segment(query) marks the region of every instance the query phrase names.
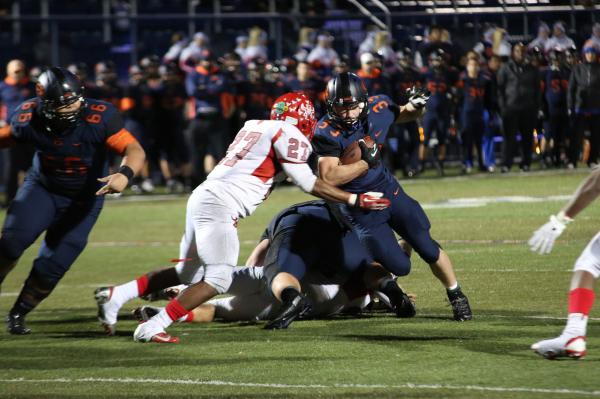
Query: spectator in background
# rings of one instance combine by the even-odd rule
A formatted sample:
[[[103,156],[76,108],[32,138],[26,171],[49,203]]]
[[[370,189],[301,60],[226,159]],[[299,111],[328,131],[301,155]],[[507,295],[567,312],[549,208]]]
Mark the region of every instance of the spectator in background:
[[[573,40],[566,35],[566,29],[563,23],[558,21],[553,24],[553,36],[547,41],[545,46],[544,51],[547,52],[553,49],[558,49],[563,51],[567,49],[576,46]]]
[[[395,72],[397,68],[397,57],[394,51],[391,46],[391,38],[389,32],[385,31],[380,31],[375,35],[374,44],[374,53],[381,57],[382,63],[382,70],[389,75]]]
[[[297,47],[294,57],[297,60],[305,60],[314,48],[314,38],[315,32],[313,28],[307,27],[302,27],[299,32],[299,35]]]
[[[188,44],[188,40],[182,32],[174,32],[171,36],[171,45],[163,57],[162,61],[166,64],[173,63],[177,64],[180,58],[181,54]]]
[[[390,95],[389,81],[382,73],[380,69],[376,67],[376,58],[373,53],[363,53],[360,57],[361,68],[357,71],[357,75],[361,78],[365,85],[369,94],[370,95],[383,94]]]
[[[364,53],[373,53],[375,48],[375,37],[379,31],[375,26],[368,26],[366,32],[366,36],[364,40],[360,44],[356,54],[358,58]]]
[[[240,85],[237,102],[241,110],[241,115],[242,120],[264,120],[269,118],[271,108],[279,90],[275,83],[266,80],[266,65],[265,61],[259,58],[247,64],[247,75],[248,79]]]
[[[236,46],[234,50],[234,52],[241,58],[239,59],[244,59],[248,44],[249,39],[247,35],[240,35],[236,37]]]
[[[588,158],[588,166],[597,166],[600,147],[600,65],[598,61],[598,50],[589,40],[583,47],[583,62],[574,66],[570,76],[567,97],[567,103],[569,114],[574,116],[574,129],[570,149],[569,164],[570,168],[576,167],[580,154],[584,130],[588,128],[590,132],[590,154]]]
[[[452,95],[457,83],[457,77],[455,72],[446,65],[443,50],[439,49],[429,54],[429,67],[424,70],[423,75],[424,84],[431,94],[423,119],[424,140],[421,144],[419,152],[419,156],[423,170],[428,157],[428,147],[437,149],[437,155],[434,163],[440,176],[444,176],[444,164],[446,153],[446,145],[452,116],[454,113],[454,105]]]
[[[325,110],[320,97],[325,88],[324,81],[313,76],[312,68],[310,63],[306,61],[299,61],[296,70],[296,76],[288,81],[287,84],[288,91],[303,92],[311,101],[314,104],[316,113],[319,118],[324,115]]]
[[[590,43],[597,48],[600,49],[600,22],[599,24],[598,22],[593,25],[592,30],[592,34],[588,40],[592,42]]]
[[[340,74],[346,72],[350,72],[351,66],[351,61],[349,56],[345,54],[342,54],[339,59],[337,63],[334,66],[334,71],[333,69],[334,74]]]
[[[484,111],[490,109],[491,87],[489,78],[484,74],[480,72],[480,67],[479,60],[476,56],[472,56],[467,59],[466,70],[462,73],[459,81],[460,115],[461,134],[463,147],[463,169],[466,174],[470,174],[474,165],[473,156],[473,150],[475,146],[478,157],[478,165],[480,170],[486,170],[483,159],[482,148],[482,140],[484,129]]]
[[[35,86],[30,80],[24,62],[15,58],[7,63],[6,70],[6,76],[4,81],[0,82],[0,127],[3,127],[10,123],[10,118],[12,114],[22,102],[36,95]],[[8,206],[14,198],[18,189],[24,178],[24,173],[30,168],[34,152],[33,146],[29,144],[18,144],[10,147],[8,150],[3,150],[3,155],[8,154],[8,169],[6,175],[6,197],[3,206]]]
[[[267,43],[267,35],[265,31],[258,27],[254,27],[250,29],[249,36],[248,46],[242,59],[244,63],[248,64],[250,62],[257,59],[268,60],[268,53],[266,45]]]
[[[567,102],[567,94],[570,70],[565,64],[563,51],[557,49],[551,50],[548,54],[549,65],[544,72],[544,112],[547,116],[547,128],[545,131],[547,146],[552,148],[544,156],[546,165],[550,165],[559,166],[564,159],[568,132],[569,132],[569,120]]]
[[[484,31],[481,41],[476,44],[473,48],[473,52],[474,51],[482,57],[480,58],[488,60],[492,57],[493,53],[493,36],[496,29],[495,27],[490,27]]]
[[[483,71],[489,80],[490,84],[490,92],[488,109],[484,111],[484,131],[482,141],[482,153],[485,166],[488,172],[493,173],[495,170],[496,159],[495,152],[495,142],[494,138],[502,133],[502,120],[499,114],[499,110],[496,93],[497,93],[497,74],[502,64],[501,58],[496,55],[492,55],[485,66],[485,70]]]
[[[440,49],[443,50],[442,37],[442,27],[433,24],[430,28],[425,40],[421,43],[417,51],[415,58],[415,65],[419,68],[425,68],[428,66],[430,53],[431,54],[435,52],[437,53]]]
[[[396,163],[400,164],[405,176],[411,178],[417,176],[419,169],[419,149],[420,139],[418,125],[417,120],[401,124],[396,124],[394,130],[388,136],[388,151],[386,155],[394,158],[387,160],[388,167],[393,170]],[[396,104],[403,105],[408,102],[407,94],[407,90],[414,86],[421,87],[423,83],[421,73],[414,67],[413,60],[413,54],[411,48],[404,48],[398,55],[398,67],[395,73],[391,75],[391,84],[392,98]]]
[[[333,68],[339,57],[336,51],[331,47],[334,40],[334,37],[324,32],[317,37],[317,45],[307,56],[306,60],[312,67],[319,76],[323,77],[330,76]]]
[[[193,98],[193,118],[188,127],[193,144],[193,149],[192,153],[197,174],[203,179],[212,171],[218,162],[225,154],[225,143],[228,138],[228,127],[226,121],[234,111],[234,105],[231,86],[225,74],[217,68],[212,51],[206,50],[198,56],[199,61],[195,70],[187,76],[185,85],[188,96]]]
[[[532,156],[533,132],[541,105],[541,90],[540,86],[541,78],[539,70],[526,61],[525,52],[526,46],[520,43],[513,47],[512,59],[503,65],[498,72],[497,81],[497,93],[499,108],[502,116],[504,131],[504,144],[502,173],[510,171],[513,163],[515,154],[517,133],[521,134],[521,146],[522,158],[520,166],[521,170],[525,172],[530,170]]]
[[[548,42],[550,34],[550,28],[545,22],[541,21],[539,22],[537,37],[528,44],[528,49],[537,48],[542,49],[540,50],[545,51],[546,47],[546,43]]]
[[[511,50],[512,48],[507,38],[507,34],[506,30],[500,28],[496,28],[493,33],[492,51],[494,55],[496,55],[504,59],[508,59],[511,55]]]
[[[201,56],[204,52],[209,50],[209,37],[202,32],[196,32],[191,43],[181,51],[179,58],[179,68],[187,73],[190,73],[195,70],[195,66]]]

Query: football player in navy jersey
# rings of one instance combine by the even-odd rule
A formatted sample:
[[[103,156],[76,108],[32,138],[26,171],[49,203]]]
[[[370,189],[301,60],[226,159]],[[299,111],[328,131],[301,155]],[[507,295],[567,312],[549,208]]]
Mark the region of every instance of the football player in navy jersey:
[[[14,267],[25,250],[45,231],[46,233],[37,257],[20,293],[7,318],[8,331],[12,334],[27,334],[31,332],[24,324],[24,317],[50,294],[59,281],[86,246],[87,238],[101,211],[105,194],[123,192],[130,180],[142,167],[145,156],[143,149],[131,134],[123,128],[123,123],[115,107],[106,102],[84,98],[82,85],[75,76],[66,69],[53,66],[41,74],[36,87],[37,96],[22,103],[12,115],[10,125],[0,131],[0,144],[5,147],[15,143],[32,143],[36,149],[32,167],[7,212],[0,238],[0,284]],[[124,157],[118,172],[107,176],[107,150],[112,150]]]
[[[363,139],[368,135],[379,145],[384,143],[390,126],[394,123],[402,123],[412,120],[421,115],[429,94],[420,89],[413,89],[408,97],[408,104],[399,106],[385,95],[368,96],[366,88],[359,77],[351,73],[342,73],[334,77],[327,85],[327,114],[317,124],[313,140],[314,154],[320,176],[329,183],[340,187],[350,192],[379,191],[391,200],[392,206],[380,212],[355,211],[347,207],[338,207],[343,217],[351,224],[371,253],[375,261],[381,264],[396,276],[403,276],[409,274],[411,265],[409,256],[397,243],[394,231],[406,240],[425,262],[429,264],[434,274],[444,285],[453,308],[454,318],[460,321],[472,319],[472,313],[467,299],[458,285],[450,259],[429,233],[430,223],[421,206],[404,192],[395,178],[380,162],[380,151],[368,148]],[[362,159],[352,164],[340,165],[340,158],[345,148],[356,141],[360,144]]]

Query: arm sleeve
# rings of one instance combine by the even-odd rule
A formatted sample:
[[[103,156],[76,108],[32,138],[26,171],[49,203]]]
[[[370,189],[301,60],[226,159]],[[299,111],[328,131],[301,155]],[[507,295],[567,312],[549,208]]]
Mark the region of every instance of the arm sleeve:
[[[124,128],[123,120],[119,113],[115,111],[108,119],[105,126],[106,132],[106,137],[105,144],[107,148],[118,154],[123,155],[128,145],[137,141],[133,135],[129,131]]]
[[[310,168],[307,163],[283,163],[282,166],[284,171],[292,180],[292,181],[304,191],[308,193],[312,192],[318,176],[315,176]]]

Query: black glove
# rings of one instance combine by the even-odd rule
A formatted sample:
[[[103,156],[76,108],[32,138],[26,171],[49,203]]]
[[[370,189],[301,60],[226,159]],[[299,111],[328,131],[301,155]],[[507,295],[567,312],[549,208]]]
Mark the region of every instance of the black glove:
[[[368,147],[364,139],[357,140],[361,151],[361,159],[365,161],[369,166],[369,168],[373,168],[377,166],[381,159],[381,153],[376,143],[372,148]]]
[[[412,104],[416,109],[424,108],[431,95],[429,91],[423,88],[414,86],[409,89],[407,89],[406,94],[408,98],[408,102]]]

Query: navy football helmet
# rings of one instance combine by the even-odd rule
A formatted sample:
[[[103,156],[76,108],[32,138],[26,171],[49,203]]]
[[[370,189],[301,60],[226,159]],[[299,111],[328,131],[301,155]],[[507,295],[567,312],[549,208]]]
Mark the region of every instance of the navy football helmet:
[[[336,75],[328,82],[326,92],[327,97],[326,100],[327,112],[332,121],[346,128],[352,128],[356,124],[361,123],[368,116],[368,93],[365,84],[356,74],[348,72],[344,72]],[[340,106],[345,108],[362,107],[360,114],[355,118],[348,118],[340,115],[335,108]]]
[[[66,69],[59,67],[52,67],[42,72],[36,84],[36,91],[41,103],[41,115],[50,129],[62,131],[74,126],[80,121],[80,117],[85,103],[83,96],[83,86],[77,77]],[[70,106],[78,101],[81,101],[81,105],[77,110],[65,112],[61,110]]]

